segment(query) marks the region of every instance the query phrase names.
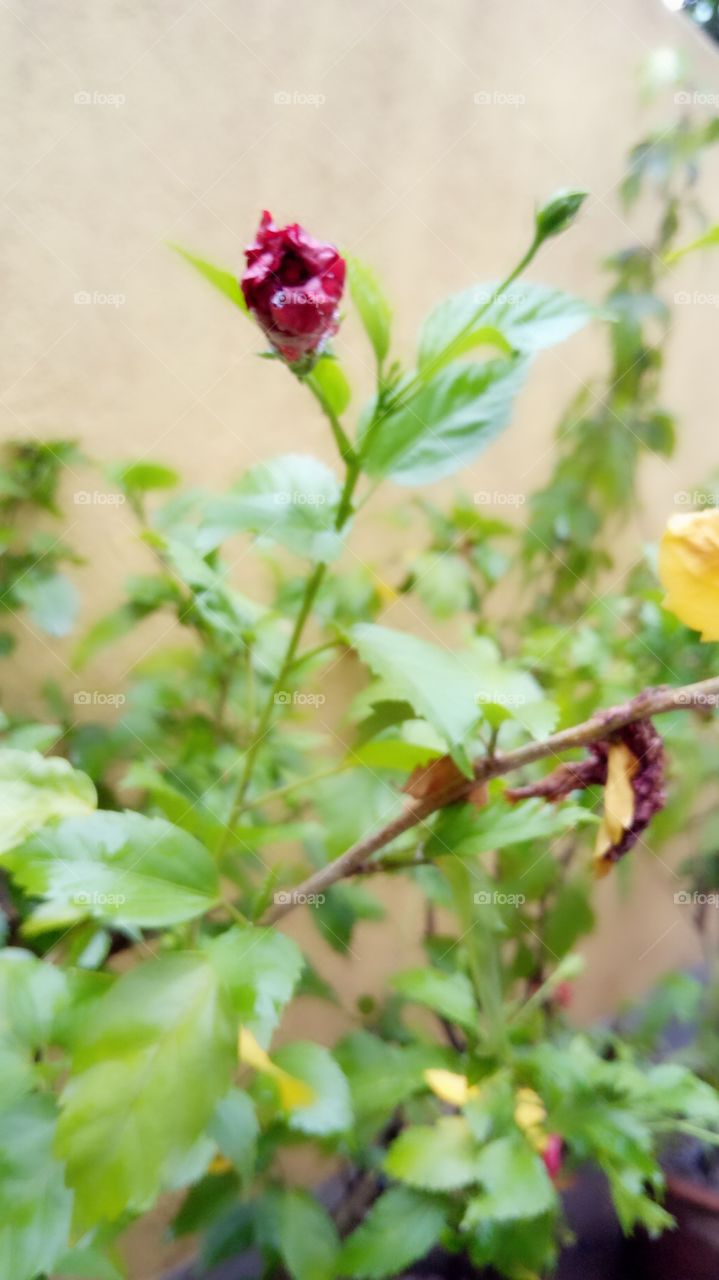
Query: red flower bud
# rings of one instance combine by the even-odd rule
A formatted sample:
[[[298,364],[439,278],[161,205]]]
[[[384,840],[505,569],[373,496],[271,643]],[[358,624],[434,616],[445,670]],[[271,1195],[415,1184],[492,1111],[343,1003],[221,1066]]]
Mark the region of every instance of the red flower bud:
[[[275,226],[269,213],[264,211],[255,241],[246,250],[247,266],[240,283],[248,307],[270,342],[285,360],[293,364],[317,353],[338,328],[338,305],[344,288],[346,263],[333,246],[314,239],[296,223],[280,228]]]
[[[551,1179],[555,1181],[561,1169],[563,1152],[563,1139],[557,1134],[550,1134],[547,1139],[546,1144],[542,1153],[542,1158]]]

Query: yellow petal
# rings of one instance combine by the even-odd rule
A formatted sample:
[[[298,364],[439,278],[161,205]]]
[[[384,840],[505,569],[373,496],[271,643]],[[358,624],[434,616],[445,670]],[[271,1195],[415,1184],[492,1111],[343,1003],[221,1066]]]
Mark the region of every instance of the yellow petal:
[[[274,1064],[266,1052],[259,1044],[253,1034],[245,1028],[241,1028],[239,1033],[238,1050],[240,1061],[275,1080],[279,1091],[281,1104],[285,1110],[291,1110],[310,1105],[315,1100],[315,1093],[305,1082],[293,1076]]]
[[[427,1069],[422,1073],[426,1083],[435,1095],[447,1104],[457,1107],[463,1107],[470,1098],[478,1096],[479,1092],[478,1085],[470,1086],[466,1077],[443,1069]]]
[[[661,542],[659,560],[659,575],[666,592],[664,606],[688,626],[700,632],[703,641],[719,640],[719,508],[710,508],[700,512],[673,516],[669,521]]]
[[[533,1131],[546,1120],[546,1110],[540,1097],[534,1090],[527,1088],[521,1088],[517,1090],[514,1114],[515,1121],[519,1127],[529,1135]]]
[[[604,795],[604,815],[597,833],[594,855],[596,860],[603,858],[610,848],[619,843],[624,833],[631,825],[634,818],[634,794],[632,786],[632,779],[638,767],[638,761],[626,744],[619,742],[610,745],[608,754],[607,771],[607,778]]]

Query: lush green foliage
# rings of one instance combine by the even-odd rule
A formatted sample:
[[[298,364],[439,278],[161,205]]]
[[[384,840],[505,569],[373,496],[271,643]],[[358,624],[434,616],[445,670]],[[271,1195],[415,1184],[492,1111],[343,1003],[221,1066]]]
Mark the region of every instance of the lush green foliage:
[[[178,1236],[200,1231],[208,1265],[254,1243],[269,1277],[282,1265],[294,1280],[383,1280],[440,1244],[517,1280],[548,1273],[562,1243],[561,1186],[543,1155],[549,1135],[564,1142],[564,1176],[589,1160],[605,1171],[623,1229],[666,1227],[659,1154],[665,1133],[688,1126],[710,1139],[719,1128],[719,1097],[683,1064],[648,1065],[649,1026],[627,1039],[572,1031],[562,1005],[581,964],[573,948],[594,925],[589,855],[599,797],[585,793],[552,806],[536,797],[509,804],[502,779],[378,848],[354,879],[293,897],[304,878],[395,815],[435,777],[471,777],[473,759],[540,738],[652,683],[693,681],[710,672],[717,656],[662,609],[651,560],[601,599],[591,589],[607,560],[609,522],[627,512],[642,452],[670,450],[674,428],[657,397],[667,310],[658,300],[656,254],[618,254],[606,311],[546,287],[513,282],[547,236],[565,229],[582,200],[568,192],[538,214],[530,250],[504,283],[474,287],[439,304],[422,327],[415,369],[390,361],[392,314],[373,271],[352,261],[350,290],[376,366],[376,387],[351,436],[342,421],[352,394],[339,362],[329,351],[299,377],[326,416],[340,459],[335,467],[298,451],[253,467],[222,495],[181,490],[172,470],[148,461],[114,467],[111,477],[134,514],[153,569],[128,581],[123,601],[76,643],[77,671],[156,613],[172,628],[172,641],[139,661],[113,715],[77,721],[76,701],[49,690],[52,724],[7,719],[0,757],[0,859],[7,945],[0,953],[0,1280],[32,1280],[44,1274],[122,1275],[117,1240],[168,1189],[185,1191],[172,1231]],[[607,325],[613,359],[600,409],[575,400],[550,484],[534,497],[525,531],[459,496],[447,512],[417,500],[425,544],[391,588],[373,567],[338,559],[377,482],[425,486],[472,462],[511,420],[515,396],[544,350],[590,322]],[[348,1012],[351,1029],[331,1048],[275,1035],[292,998],[341,1002],[327,973],[317,974],[286,934],[264,922],[270,907],[306,906],[322,938],[341,954],[351,953],[356,927],[384,915],[368,884],[378,875],[398,877],[425,901],[424,962],[394,975],[382,1000],[365,996]],[[56,567],[72,553],[41,533],[22,541],[7,531],[1,600],[58,636],[69,626],[71,596]],[[708,717],[684,713],[666,727],[672,766],[670,805],[651,831],[653,845],[685,827],[719,762],[719,741]],[[8,521],[24,503],[54,511],[57,477],[74,456],[69,445],[11,448],[1,498]],[[309,1142],[350,1168],[348,1193],[333,1213],[277,1176],[282,1149]],[[680,209],[669,180],[715,133],[706,125],[689,144],[668,134],[660,254],[673,243]],[[363,669],[366,681],[341,724],[323,713],[328,670],[340,659]],[[272,598],[252,601],[233,584],[232,559],[249,536],[271,572]],[[381,611],[400,594],[431,622],[432,640],[399,631]],[[180,249],[183,258],[240,311],[246,311],[234,275]],[[533,582],[508,615],[492,587],[518,581],[529,564]],[[463,641],[451,649],[436,632],[446,617],[463,619]],[[630,198],[644,174],[641,150],[633,158]]]

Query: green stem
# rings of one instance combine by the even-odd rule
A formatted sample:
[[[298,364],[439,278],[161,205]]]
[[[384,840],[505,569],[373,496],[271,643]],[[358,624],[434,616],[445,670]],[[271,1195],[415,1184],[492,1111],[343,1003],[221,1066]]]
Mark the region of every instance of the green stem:
[[[252,800],[252,808],[260,808],[278,798],[287,796],[293,792],[299,790],[354,767],[351,759],[344,758],[340,763],[301,777],[268,791]]]
[[[327,401],[320,388],[313,379],[312,374],[308,374],[305,378],[301,379],[310,390],[320,406],[328,421],[339,452],[343,461],[349,466],[354,458],[355,454],[354,448],[337,415]]]
[[[472,317],[462,328],[449,346],[460,346],[464,338],[469,335],[479,319],[483,316],[512,283],[520,276],[533,260],[542,242],[541,238],[535,236],[527,251],[509,274],[497,287],[486,301],[482,303]],[[394,399],[389,401],[385,407],[382,416],[386,417],[411,398],[432,373],[446,361],[447,355],[445,350],[423,368],[421,376],[416,374]]]
[[[282,690],[289,672],[294,663],[305,625],[326,573],[327,565],[323,562],[316,565],[306,584],[303,598],[283,660],[260,717],[253,740],[247,751],[242,772],[238,783],[223,837],[217,851],[220,856],[225,848],[244,806],[258,752],[271,724],[276,695]],[[336,531],[341,531],[351,511],[353,493],[361,473],[361,460],[355,453],[348,462],[345,481],[339,502],[335,523]]]

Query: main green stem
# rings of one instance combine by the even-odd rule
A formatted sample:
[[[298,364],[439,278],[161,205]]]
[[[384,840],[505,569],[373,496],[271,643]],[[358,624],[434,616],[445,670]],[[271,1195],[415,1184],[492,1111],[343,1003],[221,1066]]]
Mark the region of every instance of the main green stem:
[[[247,751],[242,772],[238,783],[223,837],[218,846],[218,855],[223,852],[243,809],[259,749],[269,729],[277,694],[282,691],[286,679],[295,659],[304,628],[326,573],[327,565],[323,562],[317,564],[306,583],[302,600],[280,669],[274,681],[259,719],[253,740]],[[353,494],[361,472],[360,459],[355,455],[348,461],[345,480],[338,506],[335,524],[336,531],[341,531],[351,512]]]

